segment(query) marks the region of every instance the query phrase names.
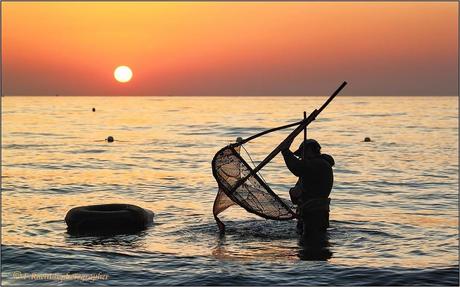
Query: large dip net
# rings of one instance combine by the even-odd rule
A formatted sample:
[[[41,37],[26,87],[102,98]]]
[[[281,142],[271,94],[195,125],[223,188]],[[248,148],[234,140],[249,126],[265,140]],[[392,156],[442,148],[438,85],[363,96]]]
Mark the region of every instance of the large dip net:
[[[219,190],[213,208],[213,212],[219,227],[223,227],[222,222],[218,219],[217,215],[225,210],[232,205],[237,204],[246,209],[247,211],[268,219],[283,220],[293,219],[295,216],[292,203],[277,196],[257,173],[250,175],[253,170],[240,155],[240,146],[235,146],[229,145],[218,152],[215,156],[212,163],[213,171],[215,177],[219,184]],[[245,181],[242,180],[247,177]]]
[[[279,153],[286,142],[291,141],[304,130],[341,90],[346,85],[345,81],[329,98],[320,109],[313,111],[309,116],[301,121],[283,126],[267,130],[227,146],[217,152],[212,161],[212,172],[218,184],[219,189],[213,207],[213,211],[214,217],[221,231],[225,231],[225,226],[218,217],[219,214],[231,206],[236,204],[242,207],[249,212],[260,216],[267,219],[280,220],[289,220],[295,218],[294,206],[290,201],[282,199],[275,193],[271,189],[261,177],[259,171]],[[241,147],[243,144],[263,135],[291,127],[296,127],[263,161],[253,168],[246,162],[240,154]]]

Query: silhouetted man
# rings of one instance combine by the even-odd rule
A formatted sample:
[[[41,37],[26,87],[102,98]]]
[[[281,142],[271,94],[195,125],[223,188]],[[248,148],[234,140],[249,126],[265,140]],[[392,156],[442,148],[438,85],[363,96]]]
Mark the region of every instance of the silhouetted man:
[[[302,239],[318,235],[324,234],[329,226],[329,205],[330,201],[329,197],[333,183],[333,174],[332,167],[334,164],[334,159],[329,155],[320,153],[321,148],[320,144],[314,139],[308,139],[302,143],[297,151],[291,152],[289,148],[292,142],[287,142],[282,152],[286,165],[291,172],[299,178],[295,187],[290,190],[291,199],[298,207],[299,220],[298,228],[302,227]],[[304,155],[305,159],[301,157]]]

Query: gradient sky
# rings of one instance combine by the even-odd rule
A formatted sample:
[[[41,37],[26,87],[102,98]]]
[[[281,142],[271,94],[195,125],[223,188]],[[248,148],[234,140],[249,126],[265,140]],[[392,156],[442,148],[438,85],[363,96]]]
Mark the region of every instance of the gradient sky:
[[[119,3],[62,2],[58,3],[11,3],[2,3],[2,27],[3,93],[7,95],[81,95],[96,96],[119,95],[160,96],[164,95],[187,96],[283,96],[321,95],[330,94],[344,79],[350,83],[345,94],[365,96],[457,95],[458,90],[458,3],[387,2],[379,3],[308,3],[304,2],[282,3],[219,3],[215,2],[193,3]],[[131,82],[123,84],[114,81],[113,70],[120,65],[131,66],[134,75]]]

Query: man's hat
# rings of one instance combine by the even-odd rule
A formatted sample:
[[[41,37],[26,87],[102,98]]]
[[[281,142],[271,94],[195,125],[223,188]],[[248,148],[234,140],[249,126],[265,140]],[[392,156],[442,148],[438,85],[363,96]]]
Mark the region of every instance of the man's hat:
[[[299,157],[302,156],[304,144],[306,146],[312,145],[315,146],[318,151],[319,152],[321,148],[320,144],[315,140],[313,139],[308,139],[306,140],[300,144],[299,149],[294,152],[294,156],[295,155]]]

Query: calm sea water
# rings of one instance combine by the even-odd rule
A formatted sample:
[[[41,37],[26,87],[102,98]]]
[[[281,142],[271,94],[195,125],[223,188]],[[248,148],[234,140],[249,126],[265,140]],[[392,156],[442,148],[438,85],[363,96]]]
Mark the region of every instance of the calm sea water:
[[[326,153],[333,155],[336,161],[329,236],[331,258],[325,261],[305,261],[295,230],[295,221],[282,222],[265,220],[249,214],[236,205],[221,214],[228,230],[225,236],[220,236],[212,215],[212,204],[218,188],[211,174],[211,159],[218,150],[239,136],[247,137],[257,132],[301,119],[304,109],[308,112],[320,106],[326,97],[292,98],[279,97],[261,98],[175,98],[145,97],[123,98],[91,97],[2,97],[2,284],[105,285],[322,285],[458,285],[458,99],[454,97],[343,97],[339,95],[309,128],[309,136],[318,140]],[[75,237],[67,234],[63,216],[74,206],[103,203],[130,203],[154,210],[155,224],[140,234],[106,237]],[[287,198],[289,189],[297,180],[285,167],[281,156],[277,156],[261,173],[275,192]],[[290,131],[280,131],[245,145],[256,163],[264,158]],[[94,281],[66,280],[41,280],[30,278],[31,274],[100,274],[108,276]],[[116,138],[114,144],[103,141],[109,136]],[[370,143],[361,142],[366,135],[374,140]]]

